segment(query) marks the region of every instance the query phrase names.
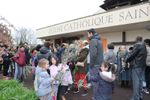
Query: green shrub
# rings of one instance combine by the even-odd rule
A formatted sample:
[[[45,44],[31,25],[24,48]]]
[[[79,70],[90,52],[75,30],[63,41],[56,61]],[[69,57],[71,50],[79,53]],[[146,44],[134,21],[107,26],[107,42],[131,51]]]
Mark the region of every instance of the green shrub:
[[[22,84],[19,84],[17,81],[13,80],[0,80],[0,100],[37,100],[37,98],[34,91],[32,90],[30,90],[22,86]]]

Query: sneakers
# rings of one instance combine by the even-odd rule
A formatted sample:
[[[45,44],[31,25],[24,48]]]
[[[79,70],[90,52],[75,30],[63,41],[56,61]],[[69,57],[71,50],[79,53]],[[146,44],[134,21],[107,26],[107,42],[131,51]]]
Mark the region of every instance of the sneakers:
[[[84,90],[83,94],[82,95],[82,96],[86,96],[88,94],[87,90]]]
[[[65,95],[68,94],[68,90],[67,92],[66,90]]]
[[[87,86],[87,88],[91,88],[92,84],[91,86],[91,83],[88,83]]]
[[[78,88],[77,90],[76,88],[73,93],[75,93],[75,94],[79,92]]]
[[[146,89],[142,89],[142,92],[146,94],[149,94],[149,91]]]
[[[71,89],[71,87],[67,87],[69,88],[66,90],[70,91]]]

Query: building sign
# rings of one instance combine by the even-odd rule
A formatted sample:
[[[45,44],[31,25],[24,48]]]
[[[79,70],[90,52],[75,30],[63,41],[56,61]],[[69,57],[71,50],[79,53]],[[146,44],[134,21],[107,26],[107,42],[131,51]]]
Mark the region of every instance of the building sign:
[[[70,21],[55,25],[50,26],[50,27],[39,29],[37,31],[37,35],[38,33],[39,37],[43,37],[43,35],[40,33],[44,33],[44,36],[50,36],[66,33],[74,32],[79,31],[86,30],[92,28],[101,28],[114,26],[121,25],[136,23],[138,23],[146,21],[150,21],[150,3],[146,3],[146,4],[139,5],[122,9],[114,10],[115,11],[106,12],[99,14],[94,15],[82,18]]]

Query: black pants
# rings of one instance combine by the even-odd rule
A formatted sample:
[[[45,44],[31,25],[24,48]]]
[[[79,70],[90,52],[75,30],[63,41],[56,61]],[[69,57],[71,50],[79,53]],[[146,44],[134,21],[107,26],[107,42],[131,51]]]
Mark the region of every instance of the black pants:
[[[2,71],[2,64],[0,64],[0,71]]]
[[[11,63],[4,62],[3,65],[3,76],[8,76],[8,72],[10,64]]]
[[[62,100],[61,97],[66,95],[64,94],[67,92],[68,86],[59,85],[58,90],[57,96],[57,100]]]
[[[147,66],[145,70],[145,76],[147,88],[149,88],[150,90],[150,66]]]

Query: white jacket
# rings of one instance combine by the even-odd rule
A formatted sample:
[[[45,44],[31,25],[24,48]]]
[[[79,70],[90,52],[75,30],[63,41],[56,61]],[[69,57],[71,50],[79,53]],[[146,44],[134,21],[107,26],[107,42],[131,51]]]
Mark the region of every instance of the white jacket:
[[[58,66],[54,65],[51,65],[49,69],[50,69],[50,74],[52,79],[54,79],[58,73],[59,70]],[[59,81],[53,81],[52,85],[53,84],[59,84]]]
[[[107,72],[108,71],[103,71],[98,73],[100,74],[100,75],[102,79],[108,82],[113,82],[116,78],[114,73],[113,75],[111,71]]]
[[[63,68],[65,71],[62,76],[61,79],[61,85],[68,86],[68,85],[73,83],[71,72],[68,65],[66,64],[61,64],[58,66],[60,70],[61,69]]]

